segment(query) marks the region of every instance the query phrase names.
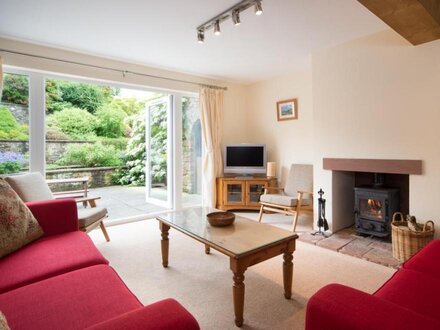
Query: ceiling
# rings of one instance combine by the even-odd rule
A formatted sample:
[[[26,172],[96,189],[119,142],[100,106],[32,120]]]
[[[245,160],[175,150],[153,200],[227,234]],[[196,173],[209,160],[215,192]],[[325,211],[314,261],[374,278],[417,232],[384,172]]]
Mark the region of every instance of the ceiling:
[[[0,35],[28,41],[132,62],[246,84],[266,79],[304,68],[310,63],[310,54],[315,51],[386,29],[386,25],[355,0],[266,0],[262,2],[264,13],[260,16],[254,15],[252,8],[241,14],[242,25],[235,27],[230,20],[221,24],[221,36],[214,36],[212,31],[207,31],[204,45],[196,42],[196,27],[238,2],[238,0],[167,0],[163,1],[141,0],[84,0],[70,1],[48,0],[22,0],[18,1],[0,0]]]

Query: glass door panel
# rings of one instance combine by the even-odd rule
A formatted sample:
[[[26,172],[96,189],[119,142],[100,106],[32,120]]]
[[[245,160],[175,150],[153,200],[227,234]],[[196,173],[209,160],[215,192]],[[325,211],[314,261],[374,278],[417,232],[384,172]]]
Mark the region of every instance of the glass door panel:
[[[225,205],[237,205],[235,204],[242,205],[244,202],[244,195],[245,185],[242,183],[223,183],[225,184],[224,191],[225,195],[224,197]]]
[[[28,171],[29,167],[29,78],[25,75],[10,73],[3,73],[3,91],[0,106],[0,175],[14,174]]]
[[[257,182],[253,181],[254,182],[247,182],[247,205],[252,206],[258,205],[260,200],[260,196],[264,193],[264,190],[266,186],[266,182],[262,181],[261,182]]]
[[[202,150],[201,127],[200,115],[198,98],[183,96],[182,101],[182,165],[176,164],[178,166],[182,166],[182,203],[184,207],[199,205],[202,203]]]
[[[366,217],[372,219],[381,221],[382,219],[382,201],[377,199],[367,198],[363,198],[359,200],[360,210],[360,216],[362,217]]]
[[[147,201],[154,204],[171,208],[172,206],[172,126],[172,119],[173,97],[169,95],[147,104],[146,113],[146,153],[147,157],[146,170],[146,193]]]

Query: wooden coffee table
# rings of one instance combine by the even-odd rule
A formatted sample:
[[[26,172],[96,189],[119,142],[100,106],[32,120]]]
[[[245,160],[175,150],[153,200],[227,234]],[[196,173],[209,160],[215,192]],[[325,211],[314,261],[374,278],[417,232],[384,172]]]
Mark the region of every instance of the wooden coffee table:
[[[287,300],[291,298],[293,270],[293,253],[295,249],[295,243],[298,236],[294,233],[271,226],[237,216],[233,225],[225,227],[211,227],[206,219],[206,214],[218,210],[199,207],[186,209],[181,211],[165,213],[157,217],[160,227],[162,238],[161,242],[162,260],[163,267],[168,267],[169,245],[169,229],[173,228],[204,244],[206,253],[210,254],[210,247],[230,257],[230,268],[233,273],[233,298],[235,317],[235,324],[240,327],[243,323],[244,297],[245,290],[244,279],[244,273],[248,267],[282,254],[284,259],[283,266],[284,295]]]

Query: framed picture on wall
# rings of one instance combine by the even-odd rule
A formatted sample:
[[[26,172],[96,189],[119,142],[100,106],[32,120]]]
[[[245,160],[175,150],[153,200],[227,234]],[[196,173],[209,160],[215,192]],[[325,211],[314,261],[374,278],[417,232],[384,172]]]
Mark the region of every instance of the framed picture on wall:
[[[285,100],[277,102],[277,120],[280,121],[298,119],[298,104],[297,97],[293,99]]]

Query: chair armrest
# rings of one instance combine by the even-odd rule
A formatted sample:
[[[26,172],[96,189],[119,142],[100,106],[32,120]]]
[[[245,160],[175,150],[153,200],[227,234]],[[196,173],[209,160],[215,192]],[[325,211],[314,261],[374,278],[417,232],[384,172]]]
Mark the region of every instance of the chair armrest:
[[[74,199],[64,199],[62,200],[51,200],[27,202],[26,204],[43,229],[46,235],[54,235],[78,230],[78,223],[77,206]]]
[[[296,191],[300,194],[309,194],[313,196],[313,192],[305,191]]]
[[[88,328],[86,330],[99,330],[142,329],[150,330],[159,329],[200,330],[200,328],[194,317],[179,303],[173,299],[166,299],[121,315],[112,319],[102,322]]]
[[[440,329],[440,322],[385,300],[352,288],[337,284],[330,284],[321,289],[311,297],[307,305],[306,318],[306,330],[328,329],[349,330],[366,330],[389,329],[409,330],[412,329]]]
[[[270,190],[275,190],[279,191],[284,192],[284,188],[276,187],[268,187],[264,188],[264,194],[265,194]]]

